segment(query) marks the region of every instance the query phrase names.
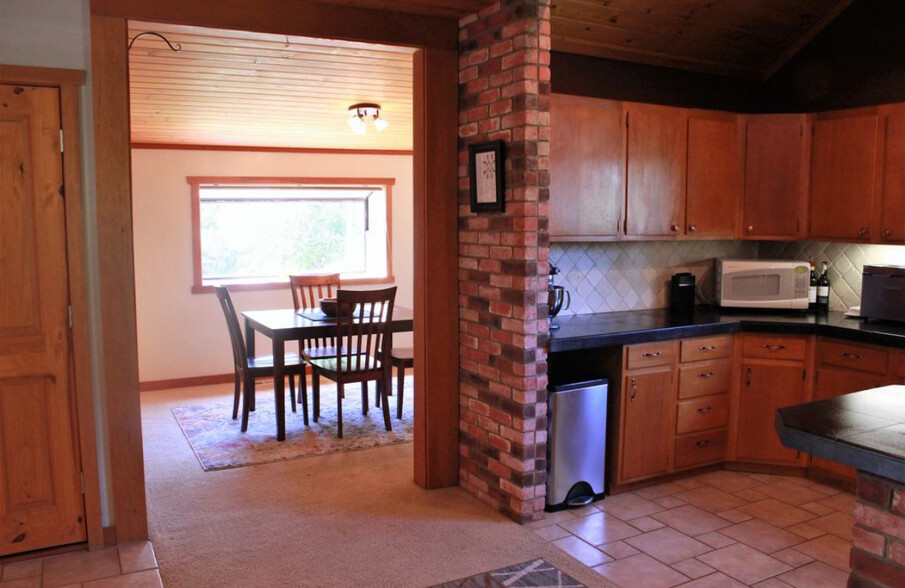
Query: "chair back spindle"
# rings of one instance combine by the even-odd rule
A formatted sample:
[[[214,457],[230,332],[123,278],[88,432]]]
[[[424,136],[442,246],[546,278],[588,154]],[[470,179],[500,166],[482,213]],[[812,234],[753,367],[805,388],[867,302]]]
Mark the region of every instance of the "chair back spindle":
[[[333,274],[290,275],[289,278],[294,307],[296,311],[318,309],[320,298],[335,297],[341,286],[340,274]],[[332,336],[317,337],[304,339],[299,341],[301,347],[300,351],[318,348],[335,346],[335,342]]]
[[[228,290],[226,286],[215,286],[215,291],[226,321],[229,333],[235,365],[244,371],[247,365],[247,354],[237,315]]]
[[[390,288],[368,291],[339,290],[337,295],[338,305],[338,317],[336,331],[337,344],[341,354],[339,358],[340,368],[357,372],[366,372],[388,369],[389,363],[391,326],[396,292],[396,286]]]

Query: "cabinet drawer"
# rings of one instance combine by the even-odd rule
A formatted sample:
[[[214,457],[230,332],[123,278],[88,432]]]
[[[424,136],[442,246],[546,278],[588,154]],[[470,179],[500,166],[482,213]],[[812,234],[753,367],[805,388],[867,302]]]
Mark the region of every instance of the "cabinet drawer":
[[[723,427],[728,423],[729,402],[727,393],[718,395],[678,402],[678,412],[676,433],[679,435]]]
[[[898,374],[900,378],[905,378],[905,352],[900,352],[898,355]]]
[[[627,364],[627,369],[635,369],[655,366],[673,364],[676,354],[676,346],[674,341],[667,341],[647,344],[633,345],[627,348],[628,359]]]
[[[886,374],[888,369],[889,351],[885,350],[838,342],[821,340],[818,344],[817,354],[818,362],[822,364],[829,364],[857,370],[881,374]]]
[[[718,337],[695,338],[681,341],[680,362],[687,362],[729,357],[731,350],[731,336],[720,336]]]
[[[679,391],[678,395],[680,399],[690,398],[728,392],[731,380],[731,362],[727,360],[717,361],[679,367]]]
[[[676,469],[724,460],[726,452],[727,438],[727,429],[722,429],[715,431],[681,436],[677,438],[676,443],[675,465]]]
[[[758,336],[744,335],[743,340],[743,356],[748,357],[793,360],[805,360],[807,345],[807,339],[782,336]]]

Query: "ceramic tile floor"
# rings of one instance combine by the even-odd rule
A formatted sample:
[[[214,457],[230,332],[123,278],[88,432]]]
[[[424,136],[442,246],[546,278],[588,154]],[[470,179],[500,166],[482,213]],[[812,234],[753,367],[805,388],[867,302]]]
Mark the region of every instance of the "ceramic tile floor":
[[[163,588],[154,551],[150,542],[136,542],[90,552],[75,552],[38,559],[4,564],[0,563],[0,588]]]
[[[844,588],[847,584],[854,495],[802,478],[723,471],[715,471],[610,497],[580,509],[547,514],[546,520],[531,524],[532,530],[618,586],[636,588],[755,586],[761,588]]]

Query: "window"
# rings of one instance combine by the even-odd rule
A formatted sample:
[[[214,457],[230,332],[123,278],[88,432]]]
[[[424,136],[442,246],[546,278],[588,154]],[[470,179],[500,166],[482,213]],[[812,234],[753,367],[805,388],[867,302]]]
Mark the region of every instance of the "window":
[[[289,274],[320,273],[340,273],[345,282],[391,280],[389,208],[393,179],[281,178],[207,178],[189,177],[193,198],[195,291],[206,291],[215,284],[281,285],[287,283]]]

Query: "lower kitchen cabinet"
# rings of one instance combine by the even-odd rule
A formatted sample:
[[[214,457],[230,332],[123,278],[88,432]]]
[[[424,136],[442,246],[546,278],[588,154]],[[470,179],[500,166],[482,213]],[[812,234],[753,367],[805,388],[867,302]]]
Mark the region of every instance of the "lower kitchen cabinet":
[[[738,405],[736,457],[740,461],[757,462],[784,465],[800,465],[801,459],[800,452],[783,446],[774,427],[775,413],[778,408],[806,402],[806,373],[804,365],[769,363],[752,359],[743,361],[741,368],[741,382]]]
[[[628,374],[624,377],[623,388],[620,469],[619,482],[626,482],[668,473],[670,469],[669,449],[674,435],[672,416],[675,410],[675,401],[673,365],[666,365]]]

